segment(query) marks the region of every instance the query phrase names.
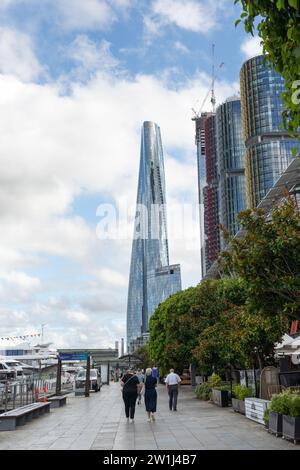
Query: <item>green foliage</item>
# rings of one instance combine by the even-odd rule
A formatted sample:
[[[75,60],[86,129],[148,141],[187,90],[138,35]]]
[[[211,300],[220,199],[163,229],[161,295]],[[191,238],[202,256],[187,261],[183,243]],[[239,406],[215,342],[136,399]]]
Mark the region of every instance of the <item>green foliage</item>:
[[[257,312],[261,311],[272,316],[272,320],[277,313],[279,316],[283,314],[291,319],[300,319],[300,214],[293,198],[287,197],[286,201],[281,205],[273,209],[271,220],[266,218],[264,211],[256,209],[243,211],[239,217],[242,226],[246,233],[244,238],[235,239],[231,241],[231,252],[225,250],[222,254],[221,269],[224,275],[228,274],[238,276],[243,280],[246,287],[247,306],[250,312]]]
[[[270,425],[269,424],[269,417],[270,411],[269,407],[267,407],[264,413],[263,419],[266,426]]]
[[[291,393],[286,393],[282,392],[284,393],[273,395],[271,401],[271,402],[269,406],[269,410],[277,413],[282,414],[289,415],[290,409],[290,404],[292,397]]]
[[[293,417],[297,417],[300,418],[300,395],[293,395],[291,400],[290,402],[289,415]]]
[[[239,400],[243,400],[248,397],[252,397],[253,395],[253,391],[251,387],[247,387],[243,385],[239,384],[234,384],[232,387],[233,395],[234,393],[235,398]]]
[[[206,401],[210,400],[211,394],[211,387],[208,382],[204,382],[204,383],[198,385],[195,390],[196,397],[200,400],[202,400]]]
[[[280,414],[295,417],[300,417],[300,396],[299,392],[296,392],[292,390],[287,389],[287,390],[279,394],[273,395],[271,402],[269,406],[269,410]]]
[[[148,345],[143,345],[145,346],[142,346],[135,351],[135,355],[139,357],[141,362],[138,365],[140,368],[145,370],[146,368],[151,366],[151,363],[148,349]]]
[[[210,386],[212,390],[212,388],[216,388],[222,385],[222,380],[220,376],[218,374],[214,373],[208,378],[208,383]]]
[[[261,39],[265,57],[278,73],[284,77],[286,91],[283,95],[286,108],[283,115],[283,123],[291,135],[297,134],[300,124],[299,88],[300,82],[296,83],[300,78],[300,2],[297,0],[234,0],[234,3],[241,3],[243,10],[239,20],[236,21],[236,25],[243,21],[246,33],[254,34],[256,21],[258,18],[258,34]]]

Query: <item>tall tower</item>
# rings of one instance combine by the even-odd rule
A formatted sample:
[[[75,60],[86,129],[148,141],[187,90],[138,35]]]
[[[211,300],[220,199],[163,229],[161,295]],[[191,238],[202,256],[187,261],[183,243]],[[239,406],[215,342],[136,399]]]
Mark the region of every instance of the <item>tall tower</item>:
[[[166,195],[163,153],[160,129],[155,123],[147,121],[143,123],[141,141],[140,165],[137,198],[137,202],[131,260],[127,310],[127,343],[129,352],[132,352],[137,344],[136,339],[147,336],[149,329],[149,320],[158,304],[174,293],[181,289],[181,274],[179,265],[169,265],[169,259],[166,214]]]
[[[245,209],[245,189],[244,160],[245,148],[242,136],[241,111],[241,103],[239,97],[233,97],[226,100],[223,104],[218,107],[216,115],[217,133],[218,166],[219,180],[219,206],[220,222],[233,237],[239,229],[239,226],[237,217],[239,212]],[[224,248],[224,243],[221,236],[221,248]]]
[[[261,55],[250,59],[243,64],[240,74],[242,114],[243,134],[246,147],[246,156],[245,165],[247,205],[251,209],[257,206],[287,167],[292,158],[292,147],[300,147],[296,139],[292,139],[285,130],[281,128],[283,106],[281,94],[284,90],[284,79],[272,68],[263,64],[263,56]]]

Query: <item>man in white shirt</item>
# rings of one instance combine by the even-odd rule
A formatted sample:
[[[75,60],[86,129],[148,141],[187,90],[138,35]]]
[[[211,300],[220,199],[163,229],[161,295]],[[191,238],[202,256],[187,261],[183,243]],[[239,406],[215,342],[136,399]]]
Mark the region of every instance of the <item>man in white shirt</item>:
[[[175,373],[174,374],[174,369],[170,369],[170,373],[167,376],[165,380],[169,396],[169,408],[171,412],[172,410],[177,411],[177,403],[178,391],[179,385],[181,381],[180,377]]]

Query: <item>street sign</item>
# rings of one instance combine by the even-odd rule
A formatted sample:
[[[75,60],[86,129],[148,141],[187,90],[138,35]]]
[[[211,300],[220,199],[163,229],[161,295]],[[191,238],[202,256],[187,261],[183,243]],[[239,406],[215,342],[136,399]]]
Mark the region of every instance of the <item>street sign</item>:
[[[60,353],[59,356],[60,360],[63,361],[77,361],[75,360],[82,361],[86,361],[88,357],[88,353],[86,352],[74,352],[70,353]]]

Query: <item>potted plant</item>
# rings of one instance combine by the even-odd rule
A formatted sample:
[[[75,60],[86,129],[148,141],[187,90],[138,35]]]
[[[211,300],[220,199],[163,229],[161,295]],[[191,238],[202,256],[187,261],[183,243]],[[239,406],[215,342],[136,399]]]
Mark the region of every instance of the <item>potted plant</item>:
[[[277,436],[282,436],[282,423],[283,419],[282,418],[284,414],[288,414],[289,410],[289,402],[291,394],[288,392],[284,392],[279,394],[273,395],[272,399],[268,408],[269,410],[269,431]]]
[[[204,383],[198,385],[195,390],[196,397],[200,400],[208,401],[211,397],[211,387],[208,382],[204,382]]]
[[[288,405],[288,412],[285,414],[283,414],[282,429],[283,437],[291,440],[296,444],[300,439],[300,395],[291,393],[287,399]]]
[[[221,385],[212,389],[212,401],[217,405],[221,407],[228,407],[229,396],[230,388],[228,385]]]
[[[254,396],[253,395],[253,391],[251,387],[247,387],[243,385],[239,384],[235,384],[232,388],[233,393],[232,402],[232,406],[234,411],[245,415],[245,398]]]

